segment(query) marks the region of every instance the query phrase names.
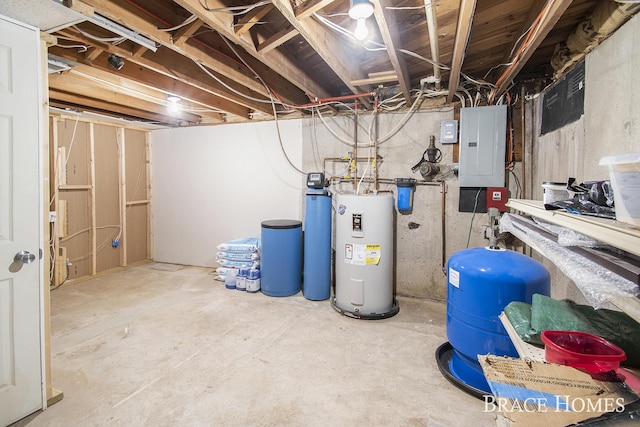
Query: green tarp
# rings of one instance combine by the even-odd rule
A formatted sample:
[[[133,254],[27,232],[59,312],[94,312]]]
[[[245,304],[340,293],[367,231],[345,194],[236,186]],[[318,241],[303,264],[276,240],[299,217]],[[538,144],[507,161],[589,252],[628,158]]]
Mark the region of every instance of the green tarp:
[[[543,343],[540,339],[540,333],[545,330],[559,330],[584,332],[599,336],[613,343],[625,351],[627,359],[622,365],[640,368],[640,324],[626,314],[618,311],[603,309],[596,310],[589,306],[566,301],[560,301],[538,294],[534,294],[531,305],[520,302],[512,302],[505,307],[504,312],[518,334],[525,342],[542,347]]]

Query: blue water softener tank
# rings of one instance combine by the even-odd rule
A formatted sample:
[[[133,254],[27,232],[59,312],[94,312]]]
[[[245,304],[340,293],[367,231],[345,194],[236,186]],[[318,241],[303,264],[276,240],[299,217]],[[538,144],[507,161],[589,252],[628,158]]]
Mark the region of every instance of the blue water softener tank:
[[[279,297],[294,295],[301,290],[302,278],[302,222],[296,220],[276,219],[261,222],[261,290],[265,295]]]
[[[448,276],[447,313],[446,327],[448,339],[453,349],[453,353],[449,364],[450,374],[470,387],[489,393],[490,389],[477,358],[478,354],[484,355],[489,354],[519,357],[498,316],[511,301],[525,302],[530,304],[534,293],[549,295],[550,289],[550,274],[544,266],[531,258],[516,252],[499,248],[478,247],[461,251],[451,256],[448,262]]]
[[[303,292],[304,297],[310,300],[325,300],[330,297],[331,289],[331,241],[332,237],[331,228],[332,221],[331,202],[331,195],[326,189],[309,188],[306,194],[305,201],[304,244],[304,256],[303,265],[304,269]]]

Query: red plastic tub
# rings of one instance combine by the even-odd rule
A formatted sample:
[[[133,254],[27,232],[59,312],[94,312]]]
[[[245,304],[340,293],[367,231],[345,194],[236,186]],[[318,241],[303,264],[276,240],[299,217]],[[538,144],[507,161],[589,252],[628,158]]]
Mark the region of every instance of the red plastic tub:
[[[541,338],[545,345],[545,358],[547,362],[571,366],[593,374],[619,369],[620,362],[626,360],[626,354],[622,349],[610,342],[598,336],[582,332],[568,331],[547,330],[542,332]]]

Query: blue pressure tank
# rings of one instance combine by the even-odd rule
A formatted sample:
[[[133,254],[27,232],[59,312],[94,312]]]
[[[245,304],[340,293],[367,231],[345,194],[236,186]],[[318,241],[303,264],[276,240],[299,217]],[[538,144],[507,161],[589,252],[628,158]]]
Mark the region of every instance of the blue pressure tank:
[[[458,252],[451,256],[448,263],[447,317],[446,321],[447,335],[453,351],[449,365],[450,374],[471,388],[489,393],[490,389],[476,356],[489,354],[519,357],[511,341],[498,316],[511,301],[519,301],[531,304],[533,293],[549,295],[550,289],[550,274],[544,266],[531,258],[516,252],[499,248],[478,247]]]
[[[319,189],[309,189],[306,194],[305,203],[304,253],[303,269],[304,267],[303,293],[304,297],[310,300],[325,300],[330,297],[331,287],[331,219],[332,215],[331,208],[331,195],[327,190]]]
[[[261,287],[262,293],[269,296],[280,297],[293,295],[301,291],[302,277],[302,222],[296,220],[276,219],[261,222]]]

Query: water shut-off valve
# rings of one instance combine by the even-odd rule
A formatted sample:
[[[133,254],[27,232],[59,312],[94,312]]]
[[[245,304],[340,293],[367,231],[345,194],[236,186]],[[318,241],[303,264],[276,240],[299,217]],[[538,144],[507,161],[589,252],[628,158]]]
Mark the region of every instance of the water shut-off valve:
[[[439,149],[435,147],[435,135],[430,135],[430,142],[428,148],[424,152],[421,160],[410,169],[415,173],[418,169],[425,181],[431,181],[435,175],[436,175],[440,172],[440,168],[437,164],[442,160],[442,153]]]

